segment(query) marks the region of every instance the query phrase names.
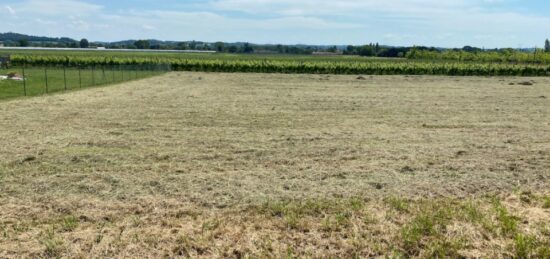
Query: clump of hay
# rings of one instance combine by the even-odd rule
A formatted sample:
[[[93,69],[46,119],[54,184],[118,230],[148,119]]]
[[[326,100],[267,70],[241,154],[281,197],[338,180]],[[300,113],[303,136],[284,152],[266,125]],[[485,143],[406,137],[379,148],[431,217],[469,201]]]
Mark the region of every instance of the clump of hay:
[[[23,77],[19,74],[15,72],[9,72],[7,75],[7,76],[9,79],[16,78],[21,78]]]

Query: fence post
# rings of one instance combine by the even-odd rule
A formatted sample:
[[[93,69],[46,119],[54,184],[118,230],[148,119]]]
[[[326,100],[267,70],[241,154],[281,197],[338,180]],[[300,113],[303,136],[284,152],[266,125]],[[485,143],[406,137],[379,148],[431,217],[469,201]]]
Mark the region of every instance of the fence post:
[[[104,65],[102,65],[102,83],[105,83],[106,80],[105,69]]]
[[[24,91],[24,96],[28,95],[27,94],[26,87],[26,83],[25,68],[25,64],[23,64],[22,72]]]
[[[95,67],[96,66],[92,65],[92,86],[96,85],[95,84]]]
[[[78,69],[79,79],[79,88],[82,88],[82,83],[81,72],[81,68],[79,65]]]
[[[115,80],[115,71],[114,64],[111,68],[112,74],[112,81],[114,84]]]
[[[45,87],[46,85],[45,92],[48,93],[48,81],[47,68],[44,68],[45,82]]]
[[[64,80],[64,88],[65,92],[67,90],[67,86],[66,73],[66,68],[67,67],[63,66]]]
[[[122,81],[124,81],[124,66],[121,66],[121,69]]]

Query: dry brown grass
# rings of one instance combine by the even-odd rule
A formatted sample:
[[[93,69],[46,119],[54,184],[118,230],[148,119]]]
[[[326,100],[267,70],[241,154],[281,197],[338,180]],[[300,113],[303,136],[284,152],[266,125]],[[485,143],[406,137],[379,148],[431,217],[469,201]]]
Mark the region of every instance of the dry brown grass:
[[[0,103],[0,257],[38,256],[199,257],[372,256],[381,255],[430,257],[439,255],[496,257],[548,255],[549,218],[550,156],[550,79],[377,76],[358,80],[356,76],[184,73],[172,73],[165,76],[109,87],[35,98],[13,100]],[[509,84],[533,79],[533,86]]]

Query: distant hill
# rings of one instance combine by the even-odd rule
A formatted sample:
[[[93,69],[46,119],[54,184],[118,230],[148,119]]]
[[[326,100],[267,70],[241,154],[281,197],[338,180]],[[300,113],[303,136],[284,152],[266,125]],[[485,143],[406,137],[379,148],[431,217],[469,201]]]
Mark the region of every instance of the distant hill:
[[[16,33],[10,32],[6,32],[8,33],[0,33],[0,41],[4,42],[5,43],[14,42],[18,42],[22,40],[26,40],[30,42],[37,43],[72,43],[77,42],[76,40],[69,38],[66,37],[56,38],[40,36],[35,36]]]
[[[433,47],[417,46],[394,46],[380,45],[377,43],[370,43],[362,45],[319,45],[291,44],[258,44],[243,42],[219,42],[189,41],[167,41],[152,39],[132,39],[113,42],[89,41],[89,45],[82,45],[88,48],[127,49],[177,50],[217,51],[215,52],[230,53],[285,54],[297,54],[352,55],[380,57],[403,57],[412,49],[439,52],[447,50],[458,51],[462,51],[474,53],[490,51],[509,51],[512,49],[487,49],[468,46],[453,49]],[[16,47],[75,48],[81,48],[80,39],[77,40],[66,37],[53,37],[35,36],[9,32],[5,33],[0,33],[0,44],[6,47]],[[523,49],[515,49],[514,51],[533,53],[536,49],[525,48]]]

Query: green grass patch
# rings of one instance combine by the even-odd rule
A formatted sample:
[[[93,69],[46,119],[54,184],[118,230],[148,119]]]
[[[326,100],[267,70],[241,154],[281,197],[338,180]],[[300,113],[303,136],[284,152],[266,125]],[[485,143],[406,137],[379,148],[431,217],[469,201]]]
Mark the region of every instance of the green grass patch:
[[[23,96],[33,96],[78,89],[94,86],[108,85],[133,80],[144,78],[154,75],[158,75],[159,72],[146,71],[142,70],[138,67],[132,67],[128,66],[122,67],[101,67],[93,68],[89,67],[83,68],[65,68],[58,66],[52,66],[50,67],[30,67],[26,68],[18,67],[14,67],[7,69],[0,69],[0,75],[6,75],[9,73],[14,73],[25,77],[26,81],[4,80],[0,80],[0,100],[5,99]]]

